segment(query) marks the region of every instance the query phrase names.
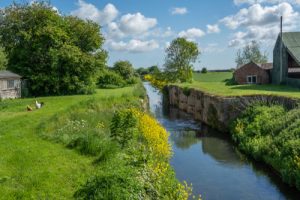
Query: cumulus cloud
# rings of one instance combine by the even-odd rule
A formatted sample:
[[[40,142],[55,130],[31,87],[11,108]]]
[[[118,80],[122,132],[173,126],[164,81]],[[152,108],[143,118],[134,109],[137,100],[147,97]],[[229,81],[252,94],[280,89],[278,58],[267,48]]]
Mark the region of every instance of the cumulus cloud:
[[[277,4],[282,2],[282,0],[234,0],[234,2],[236,5],[247,4],[255,4],[260,3],[258,4],[264,3],[273,4]],[[286,0],[286,2],[293,4],[300,4],[300,0]]]
[[[228,45],[233,46],[243,45],[251,40],[258,40],[263,42],[275,40],[279,32],[280,16],[283,16],[284,22],[284,31],[288,31],[295,30],[300,24],[299,13],[294,10],[291,4],[285,2],[276,5],[268,6],[264,6],[257,4],[252,5],[248,8],[244,8],[240,10],[237,14],[225,17],[220,22],[229,28],[233,30],[238,29],[240,30],[234,34],[232,39]]]
[[[147,31],[157,25],[157,20],[154,18],[147,18],[139,12],[135,14],[129,14],[131,13],[122,16],[120,20],[119,27],[119,28],[123,33],[128,34],[139,34],[144,32]]]
[[[183,37],[190,40],[194,40],[198,38],[203,37],[205,34],[205,32],[200,29],[196,28],[192,28],[190,29],[189,29],[185,31],[181,31],[178,35],[179,37]]]
[[[174,15],[183,15],[187,13],[188,13],[188,12],[187,8],[183,7],[176,7],[171,9],[171,14]]]
[[[78,17],[82,19],[86,19],[91,20],[101,25],[105,25],[113,21],[117,17],[119,12],[118,11],[114,5],[109,3],[102,9],[104,10],[99,10],[97,7],[92,4],[88,3],[83,0],[78,0],[78,9],[75,10],[71,12],[71,14]]]
[[[209,25],[208,23],[207,28],[207,33],[219,33],[220,32],[220,28],[219,28],[218,24],[213,25]]]
[[[115,51],[125,51],[133,53],[139,53],[151,51],[156,49],[159,48],[159,43],[154,40],[144,41],[132,39],[133,40],[131,40],[127,42],[122,41],[118,42],[112,41],[108,41],[107,44],[109,49]]]

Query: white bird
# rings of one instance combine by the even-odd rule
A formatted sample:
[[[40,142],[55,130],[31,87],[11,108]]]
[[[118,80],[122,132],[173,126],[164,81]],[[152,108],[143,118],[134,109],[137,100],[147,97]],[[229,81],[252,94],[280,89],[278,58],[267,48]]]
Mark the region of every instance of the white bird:
[[[43,105],[36,100],[35,104],[36,108],[36,109],[40,109],[42,106]]]

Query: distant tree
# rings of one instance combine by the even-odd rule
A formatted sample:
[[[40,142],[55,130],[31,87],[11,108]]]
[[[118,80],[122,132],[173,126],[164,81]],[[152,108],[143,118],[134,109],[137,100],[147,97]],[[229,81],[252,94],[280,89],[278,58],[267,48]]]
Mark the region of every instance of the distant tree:
[[[201,71],[201,73],[207,73],[207,71],[208,73],[207,68],[203,67]]]
[[[248,63],[252,61],[256,63],[265,63],[268,61],[266,53],[262,53],[260,49],[260,46],[256,41],[252,41],[250,44],[246,45],[243,49],[239,49],[237,53],[235,63],[236,61],[237,66],[243,65]]]
[[[178,81],[184,82],[191,81],[192,79],[192,72],[193,68],[192,64],[196,61],[200,52],[196,43],[189,41],[188,41],[184,38],[177,38],[172,41],[170,45],[166,50],[166,57],[165,61],[164,70],[167,75],[166,77],[171,81],[175,81],[180,80]]]
[[[0,70],[1,70],[5,69],[7,64],[7,60],[6,55],[3,48],[1,46],[0,49]]]
[[[160,70],[157,65],[155,65],[148,68],[150,74],[155,74],[160,73]]]
[[[99,25],[90,21],[85,21],[75,17],[64,16],[54,11],[51,5],[47,2],[39,1],[39,3],[25,4],[14,4],[0,11],[0,41],[6,51],[8,62],[7,68],[21,75],[28,80],[30,86],[29,90],[32,95],[49,95],[66,94],[87,93],[92,92],[96,84],[96,79],[100,71],[105,65],[107,54],[102,48],[104,40],[101,34]]]
[[[149,74],[149,68],[145,68],[141,67],[141,68],[136,69],[136,73],[137,73],[141,76],[143,76],[147,74]]]
[[[119,61],[115,62],[113,67],[112,69],[119,74],[125,79],[129,79],[133,77],[135,72],[135,71],[132,65],[129,61]]]

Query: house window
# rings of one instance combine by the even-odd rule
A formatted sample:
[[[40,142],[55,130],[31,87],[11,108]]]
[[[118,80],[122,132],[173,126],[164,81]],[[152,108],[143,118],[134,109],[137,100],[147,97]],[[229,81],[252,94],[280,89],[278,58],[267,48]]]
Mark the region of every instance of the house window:
[[[247,83],[250,84],[256,84],[257,82],[257,76],[255,75],[249,75],[251,76],[247,76]]]
[[[15,84],[14,85],[14,80],[7,80],[7,88],[10,89],[14,88]]]

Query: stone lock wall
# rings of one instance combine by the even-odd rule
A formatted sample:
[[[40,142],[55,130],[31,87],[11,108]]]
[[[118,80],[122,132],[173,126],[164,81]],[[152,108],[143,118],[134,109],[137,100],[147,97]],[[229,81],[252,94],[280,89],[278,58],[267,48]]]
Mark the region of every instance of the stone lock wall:
[[[206,124],[223,132],[227,132],[229,128],[230,122],[237,118],[248,106],[256,102],[275,103],[284,105],[286,108],[291,109],[295,107],[300,100],[286,97],[267,95],[255,95],[235,97],[223,97],[210,94],[199,90],[193,89],[187,89],[172,85],[165,88],[168,101],[170,106],[174,106],[192,115],[194,119],[202,122]]]

